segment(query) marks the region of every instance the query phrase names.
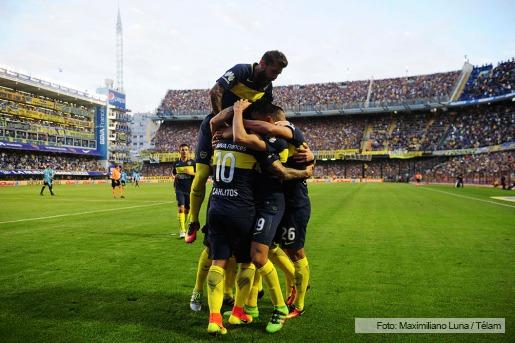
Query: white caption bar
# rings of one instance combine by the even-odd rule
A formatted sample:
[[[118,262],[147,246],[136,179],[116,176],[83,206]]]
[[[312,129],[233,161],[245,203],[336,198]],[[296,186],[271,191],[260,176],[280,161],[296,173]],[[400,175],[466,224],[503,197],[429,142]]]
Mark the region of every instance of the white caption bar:
[[[505,333],[505,318],[355,318],[355,333]]]

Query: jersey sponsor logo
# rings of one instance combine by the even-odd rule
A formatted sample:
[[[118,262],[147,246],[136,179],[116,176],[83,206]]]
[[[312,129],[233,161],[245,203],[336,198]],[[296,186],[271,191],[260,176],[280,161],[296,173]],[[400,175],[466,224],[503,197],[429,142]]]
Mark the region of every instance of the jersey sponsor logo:
[[[276,138],[275,137],[271,137],[270,139],[269,137],[269,142],[272,143],[276,142]]]

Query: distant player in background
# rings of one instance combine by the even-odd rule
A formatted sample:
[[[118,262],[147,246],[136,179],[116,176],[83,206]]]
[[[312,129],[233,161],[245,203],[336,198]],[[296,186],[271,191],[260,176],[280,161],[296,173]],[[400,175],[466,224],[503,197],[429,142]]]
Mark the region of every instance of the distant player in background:
[[[422,180],[422,174],[419,172],[417,172],[415,176],[416,186],[418,187],[420,184]]]
[[[124,195],[125,186],[127,181],[127,173],[123,170],[121,170],[120,179],[120,186],[121,198],[125,198]]]
[[[53,178],[55,174],[54,170],[48,164],[43,173],[43,186],[40,192],[40,195],[43,196],[43,192],[46,186],[48,186],[51,196],[54,196],[52,182],[53,182]]]
[[[120,191],[121,166],[118,166],[111,169],[111,182],[113,199],[117,197],[117,193],[121,192]]]
[[[136,170],[134,170],[132,175],[134,184],[135,187],[139,187],[140,175]]]
[[[463,176],[460,172],[460,174],[458,174],[456,178],[456,182],[455,187],[458,188],[463,188],[464,186]]]
[[[178,219],[180,232],[179,237],[181,239],[186,237],[186,215],[188,214],[190,206],[190,194],[192,182],[195,175],[195,161],[190,158],[190,148],[188,144],[181,144],[179,149],[180,159],[174,164],[172,172],[174,179],[174,185],[178,209]]]

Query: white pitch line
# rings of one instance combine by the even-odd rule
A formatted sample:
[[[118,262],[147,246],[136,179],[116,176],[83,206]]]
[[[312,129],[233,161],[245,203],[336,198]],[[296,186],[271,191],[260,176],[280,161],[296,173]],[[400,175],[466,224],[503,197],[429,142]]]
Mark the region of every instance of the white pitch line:
[[[117,211],[129,209],[148,207],[161,205],[173,203],[174,201],[164,202],[145,205],[139,205],[131,206],[116,208],[88,211],[73,213],[64,214],[49,216],[33,218],[28,218],[16,220],[6,221],[0,222],[0,225],[3,224],[23,222],[40,220],[58,218],[63,217],[76,216],[88,214]]]
[[[431,191],[437,192],[454,196],[482,202],[493,204],[506,207],[515,208],[515,206],[513,205],[505,204],[493,201],[486,200],[477,198],[449,192],[434,189],[425,187],[420,187],[423,189]]]
[[[113,199],[75,199],[59,198],[53,197],[48,201],[56,202],[60,201],[69,202],[86,202],[99,203],[108,202],[113,203]],[[164,201],[162,200],[131,200],[123,199],[125,200],[121,200],[125,203],[139,203],[137,204],[146,203],[161,203]],[[22,200],[26,201],[33,200],[33,197],[19,197],[15,198],[9,197],[8,200]],[[40,197],[40,199],[44,200],[46,198]],[[50,196],[45,197],[50,199]]]

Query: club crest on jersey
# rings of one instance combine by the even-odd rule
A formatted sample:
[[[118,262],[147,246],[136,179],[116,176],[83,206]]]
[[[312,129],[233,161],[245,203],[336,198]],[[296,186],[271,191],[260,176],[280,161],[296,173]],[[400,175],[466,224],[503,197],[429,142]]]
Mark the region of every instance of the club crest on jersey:
[[[272,143],[273,143],[277,140],[276,139],[275,137],[271,137],[270,139],[269,137],[269,142]]]
[[[202,158],[206,158],[207,156],[207,152],[203,151],[200,152],[200,157]]]
[[[228,83],[229,83],[233,81],[235,77],[234,73],[231,71],[227,71],[224,75],[224,80],[225,78]]]

